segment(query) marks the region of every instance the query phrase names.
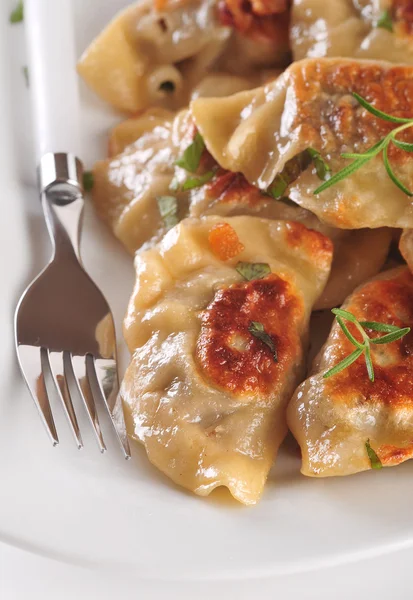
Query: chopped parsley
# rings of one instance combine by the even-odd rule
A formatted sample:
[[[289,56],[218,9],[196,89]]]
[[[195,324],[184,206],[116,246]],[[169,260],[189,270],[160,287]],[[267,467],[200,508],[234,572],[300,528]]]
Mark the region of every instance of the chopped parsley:
[[[197,132],[192,143],[186,148],[181,158],[180,158],[174,163],[177,165],[191,173],[195,173],[199,166],[202,154],[205,148],[205,144],[201,134]]]
[[[312,162],[315,166],[317,175],[321,180],[325,180],[330,177],[331,169],[327,162],[323,159],[320,153],[313,148],[309,147],[286,162],[281,173],[277,174],[273,181],[266,192],[275,199],[283,198],[289,186],[299,177],[301,173],[305,171]]]
[[[202,175],[194,177],[188,177],[182,185],[182,190],[184,191],[200,187],[212,179],[215,175],[215,171],[210,171]]]
[[[316,170],[317,175],[320,180],[325,180],[329,178],[331,171],[331,169],[327,162],[323,159],[320,153],[312,148],[308,148],[306,151],[310,156],[312,160]]]
[[[266,332],[262,323],[254,321],[251,321],[248,328],[249,332],[255,337],[260,340],[269,347],[271,351],[273,356],[274,362],[278,362],[278,357],[276,348],[273,340],[270,335]]]
[[[378,456],[371,446],[370,444],[370,440],[368,439],[365,444],[366,449],[370,462],[372,470],[373,469],[381,469],[383,466]]]
[[[263,278],[270,274],[271,272],[270,266],[266,263],[251,263],[239,261],[236,266],[236,270],[245,280],[250,281]]]
[[[89,192],[93,189],[94,183],[94,176],[92,171],[85,171],[83,175],[83,187],[85,191],[85,192]]]
[[[11,12],[9,19],[10,23],[13,24],[19,23],[23,21],[24,19],[24,5],[22,0],[20,0],[17,5],[15,9]]]
[[[377,23],[376,27],[385,29],[390,32],[393,32],[393,24],[390,12],[389,10],[384,10],[377,22]]]

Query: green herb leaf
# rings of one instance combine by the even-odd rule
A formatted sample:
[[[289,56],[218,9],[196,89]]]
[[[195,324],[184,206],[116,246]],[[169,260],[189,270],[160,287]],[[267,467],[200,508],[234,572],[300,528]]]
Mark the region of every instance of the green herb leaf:
[[[378,142],[368,149],[367,149],[365,153],[342,153],[341,156],[343,158],[355,158],[353,159],[372,157],[376,156],[383,148],[386,144],[386,137]]]
[[[27,65],[22,67],[22,71],[25,81],[26,87],[30,87],[29,72]]]
[[[389,122],[398,123],[408,123],[412,122],[412,119],[393,116],[386,113],[376,108],[358,94],[355,92],[353,92],[352,95],[360,104],[364,108],[369,112],[375,116],[381,119]]]
[[[245,280],[250,281],[263,278],[271,274],[271,270],[270,266],[266,263],[251,263],[239,261],[235,268],[236,270]]]
[[[359,323],[359,322],[355,316],[350,312],[343,309],[334,308],[330,310],[334,315],[339,316],[354,323],[355,324]]]
[[[351,164],[345,167],[334,175],[328,180],[314,190],[314,196],[322,192],[352,174],[363,166],[371,157],[367,157],[365,158],[360,158],[356,160]]]
[[[330,177],[331,169],[327,162],[324,160],[319,152],[310,147],[307,151],[312,159],[315,167],[317,175],[321,180],[325,180]]]
[[[249,331],[252,335],[260,340],[268,346],[272,352],[274,361],[278,362],[277,350],[273,341],[270,335],[266,333],[264,327],[262,323],[254,321],[251,322],[248,328]]]
[[[158,205],[160,214],[162,218],[167,229],[174,227],[179,221],[178,216],[178,203],[176,197],[172,196],[161,196],[156,198]]]
[[[411,143],[406,142],[397,140],[398,139],[392,139],[392,143],[398,148],[407,152],[413,152],[413,144]]]
[[[193,141],[185,150],[183,156],[174,163],[191,173],[195,173],[198,169],[203,152],[205,148],[205,144],[201,134],[197,132]]]
[[[377,22],[377,23],[376,27],[385,29],[391,32],[393,32],[393,24],[390,12],[389,10],[384,10]]]
[[[92,189],[94,185],[94,176],[92,171],[85,171],[83,174],[83,187],[85,192],[90,192]]]
[[[388,147],[386,146],[383,151],[383,161],[387,172],[390,178],[396,186],[408,196],[412,198],[413,194],[408,188],[407,189],[404,185],[397,177],[394,173],[389,162],[388,155]]]
[[[399,148],[409,152],[413,152],[413,144],[397,140],[395,136],[402,131],[413,126],[413,119],[392,116],[377,109],[356,93],[354,91],[353,95],[363,108],[375,116],[389,122],[401,124],[382,139],[375,144],[364,153],[344,153],[340,156],[347,159],[353,159],[353,162],[345,167],[314,190],[313,194],[317,195],[352,174],[363,166],[370,160],[382,152],[384,165],[387,173],[392,182],[405,194],[412,197],[413,193],[405,186],[395,174],[390,164],[388,157],[388,147],[390,143],[393,143]]]
[[[14,24],[22,22],[24,19],[24,5],[22,0],[20,0],[17,5],[15,9],[11,12],[10,17],[9,19],[10,23]]]
[[[373,469],[381,469],[383,466],[378,456],[371,446],[370,444],[370,440],[368,439],[365,444],[366,449],[368,457],[370,461],[371,467]]]
[[[289,184],[284,178],[282,174],[278,174],[274,179],[272,183],[268,189],[267,188],[267,193],[275,199],[279,199],[284,196]]]
[[[364,347],[363,343],[358,341],[351,333],[348,329],[341,317],[337,315],[336,319],[341,328],[351,343],[357,347],[363,349]]]
[[[329,178],[331,170],[328,164],[317,150],[309,147],[286,162],[281,173],[277,174],[273,181],[267,190],[267,193],[276,199],[284,198],[287,189],[308,167],[312,162],[315,166],[317,175],[322,181]]]
[[[200,187],[209,181],[214,177],[216,171],[209,171],[203,175],[196,177],[188,177],[182,185],[182,189],[184,191]]]
[[[371,355],[371,350],[370,346],[367,342],[365,345],[365,359],[368,376],[370,381],[374,382],[375,378],[374,374],[374,370]]]
[[[348,339],[357,349],[346,357],[339,363],[325,373],[322,377],[327,378],[338,373],[351,365],[362,354],[364,354],[369,381],[374,382],[375,377],[373,363],[371,353],[371,344],[387,344],[398,340],[411,331],[409,327],[400,328],[393,325],[376,322],[360,321],[350,312],[342,309],[331,309],[336,318],[339,325]],[[361,333],[363,338],[363,342],[358,341],[349,330],[343,320],[344,319],[353,323]],[[380,332],[384,332],[386,335],[376,338],[370,338],[364,330],[369,329]]]
[[[363,352],[363,348],[358,348],[345,358],[339,363],[325,373],[324,372],[323,378],[328,378],[342,371],[347,368],[353,363],[361,356]]]
[[[400,331],[400,328],[396,326],[388,324],[380,323],[381,322],[359,321],[360,324],[363,328],[368,329],[375,331],[381,332],[392,333],[390,332]]]
[[[376,344],[384,344],[391,343],[400,339],[410,332],[410,328],[406,327],[394,332],[390,333],[379,338],[371,339],[371,343]]]

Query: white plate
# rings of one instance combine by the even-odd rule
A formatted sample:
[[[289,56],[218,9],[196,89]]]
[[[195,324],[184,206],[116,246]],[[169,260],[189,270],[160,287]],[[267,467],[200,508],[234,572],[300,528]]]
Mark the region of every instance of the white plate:
[[[0,171],[4,206],[1,223],[0,252],[2,259],[2,291],[0,296],[3,342],[0,346],[2,373],[0,401],[0,540],[73,565],[92,567],[103,574],[119,572],[145,582],[145,587],[164,589],[165,581],[181,582],[187,591],[182,598],[194,598],[195,582],[227,580],[226,589],[238,589],[243,580],[303,572],[413,545],[411,509],[413,462],[379,472],[369,472],[342,479],[309,479],[299,475],[299,458],[284,449],[269,479],[263,499],[256,508],[243,508],[216,492],[208,500],[195,497],[172,484],[148,463],[142,450],[135,451],[133,461],[125,463],[113,440],[105,457],[99,454],[85,420],[80,419],[86,445],[82,452],[76,451],[61,413],[56,410],[61,446],[52,450],[17,369],[12,342],[12,314],[21,290],[46,260],[49,247],[34,188],[23,188],[19,177],[31,177],[33,160],[30,153],[29,94],[20,68],[25,64],[22,26],[7,26],[8,12],[14,2],[8,0],[0,6],[0,86],[10,94],[0,93]],[[133,279],[131,260],[88,209],[84,230],[83,256],[88,269],[107,296],[116,314],[118,334]],[[82,87],[82,125],[86,138],[85,159],[88,163],[105,152],[105,128],[117,118]],[[74,0],[77,48],[79,54],[118,7],[126,3],[118,0]]]

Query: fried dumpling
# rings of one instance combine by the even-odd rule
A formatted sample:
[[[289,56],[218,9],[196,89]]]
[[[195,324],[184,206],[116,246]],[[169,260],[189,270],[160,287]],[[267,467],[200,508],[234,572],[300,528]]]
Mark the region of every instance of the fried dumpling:
[[[366,445],[371,446],[384,467],[395,465],[413,456],[413,334],[409,333],[397,341],[383,345],[374,345],[372,356],[375,378],[374,382],[369,381],[364,356],[360,357],[344,370],[328,378],[322,377],[326,372],[356,349],[335,321],[326,344],[315,361],[313,375],[298,387],[288,407],[287,418],[289,427],[301,447],[302,457],[302,473],[311,476],[325,476],[346,475],[373,468]],[[406,267],[400,267],[386,272],[360,287],[348,299],[342,308],[350,312],[360,321],[374,321],[397,326],[401,328],[413,326],[413,276]],[[351,323],[345,322],[352,334],[358,337],[357,329]],[[371,338],[384,335],[368,330],[368,334]]]
[[[172,113],[163,109],[151,109],[139,117],[126,121],[115,128],[111,135],[109,145],[111,156],[108,160],[97,162],[94,168],[94,183],[92,198],[98,213],[131,253],[143,246],[158,241],[166,231],[165,223],[161,216],[156,196],[175,194],[178,202],[177,217],[213,215],[229,216],[242,215],[297,221],[328,236],[334,243],[334,257],[332,271],[328,284],[316,304],[315,309],[328,308],[339,305],[360,283],[376,274],[383,265],[387,255],[391,238],[390,230],[385,228],[353,231],[341,230],[322,223],[315,215],[285,198],[277,200],[247,182],[243,174],[230,172],[219,168],[205,150],[203,158],[207,170],[211,168],[218,169],[212,179],[204,184],[186,192],[170,191],[171,181],[178,175],[185,178],[188,174],[173,164],[196,132],[189,115],[183,111],[174,118]]]
[[[413,230],[408,229],[403,231],[399,241],[399,250],[410,269],[411,272],[413,272]]]
[[[217,2],[218,19],[223,24],[230,26],[232,30],[227,46],[217,65],[222,70],[231,73],[244,74],[273,66],[284,67],[291,61],[289,38],[290,0],[253,0],[249,2],[242,0],[222,0]]]
[[[210,216],[199,219],[186,219],[169,231],[158,246],[136,255],[136,283],[124,325],[125,339],[133,355],[122,386],[122,394],[129,437],[143,443],[150,461],[174,481],[200,495],[206,495],[219,486],[226,486],[235,498],[245,504],[255,504],[261,496],[268,472],[286,432],[285,407],[303,374],[309,317],[313,305],[327,281],[332,255],[332,245],[328,238],[297,223],[242,217],[223,218]]]
[[[216,96],[234,86],[240,89],[249,89],[253,81],[259,86],[260,76],[258,70],[282,66],[289,55],[288,25],[289,13],[286,0],[273,0],[263,3],[255,1],[252,10],[247,10],[244,3],[237,0],[188,0],[177,2],[154,2],[150,0],[141,0],[119,13],[90,45],[85,51],[78,64],[78,72],[92,89],[104,100],[120,110],[133,113],[149,107],[158,106],[175,110],[187,105],[192,92],[204,79],[206,74],[218,72],[213,82],[204,80],[201,93],[198,88],[197,95],[207,95],[213,83]]]
[[[384,264],[387,257],[393,233],[389,228],[345,230],[332,227],[320,221],[315,215],[285,198],[278,201],[248,183],[243,175],[223,170],[222,174],[197,190],[193,190],[189,204],[189,215],[197,217],[210,214],[227,216],[240,215],[252,215],[273,219],[294,220],[329,237],[333,243],[334,255],[330,276],[327,285],[315,305],[315,310],[330,308],[340,305],[344,300],[358,285],[377,274]]]
[[[188,68],[197,69],[199,75],[222,51],[231,32],[230,28],[221,25],[215,17],[216,8],[214,0],[181,2],[158,11],[152,0],[144,0],[132,5],[117,15],[85,51],[78,65],[79,73],[92,89],[106,101],[122,111],[133,112],[155,105],[175,109],[185,104],[188,98],[185,78],[179,66],[185,63]]]
[[[166,231],[165,224],[162,220],[156,198],[171,194],[170,186],[175,170],[175,161],[191,142],[194,128],[192,122],[188,122],[188,112],[182,112],[175,118],[175,114],[161,109],[152,109],[139,117],[125,122],[117,127],[110,138],[109,149],[121,152],[105,160],[98,161],[93,167],[94,183],[92,191],[92,199],[98,214],[109,226],[126,247],[132,253],[146,242],[159,239]],[[188,197],[184,194],[179,197],[179,208],[177,216],[181,218],[188,213]],[[136,141],[130,143],[134,136]]]
[[[378,273],[383,266],[387,258],[392,237],[392,231],[388,228],[351,230],[342,230],[326,226],[317,219],[319,226],[314,228],[328,236],[333,241],[334,253],[330,276],[327,285],[315,305],[315,310],[325,309],[339,306],[350,293],[358,286]]]
[[[290,36],[294,61],[309,57],[352,57],[362,59],[386,60],[396,63],[413,63],[413,45],[412,26],[413,20],[410,0],[294,0],[292,5]]]
[[[413,118],[413,67],[393,65],[389,63],[340,59],[306,59],[290,66],[276,81],[256,90],[246,91],[227,98],[213,99],[197,99],[191,103],[192,115],[210,153],[221,166],[233,172],[241,172],[249,182],[264,190],[268,189],[280,173],[309,149],[318,152],[333,174],[351,162],[341,157],[342,152],[361,153],[371,147],[394,128],[394,124],[374,116],[365,110],[351,94],[356,92],[381,110],[400,117]],[[413,206],[410,198],[394,184],[388,175],[381,155],[377,155],[355,172],[321,193],[314,196],[314,190],[321,184],[319,171],[311,162],[290,184],[286,192],[293,201],[314,213],[323,221],[333,226],[345,229],[368,227],[413,227]],[[389,158],[398,176],[409,189],[413,189],[413,161],[410,154],[392,145],[389,149]],[[400,136],[400,140],[413,141],[411,130],[406,129]]]

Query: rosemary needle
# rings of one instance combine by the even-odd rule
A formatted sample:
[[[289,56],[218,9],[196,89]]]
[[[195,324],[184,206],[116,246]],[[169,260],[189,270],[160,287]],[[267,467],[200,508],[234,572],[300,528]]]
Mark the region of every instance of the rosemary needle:
[[[354,98],[358,101],[361,106],[376,117],[389,122],[400,125],[389,132],[386,136],[363,153],[345,153],[341,154],[341,158],[353,159],[353,162],[342,169],[319,186],[314,190],[314,194],[319,194],[335,184],[349,176],[362,167],[373,158],[382,153],[384,165],[387,173],[392,182],[402,191],[407,195],[411,197],[413,194],[400,180],[394,172],[388,157],[388,149],[391,143],[398,148],[407,152],[413,152],[413,144],[397,140],[396,137],[400,132],[413,126],[413,119],[398,117],[390,115],[374,107],[357,93],[353,93]]]
[[[371,353],[371,344],[387,344],[398,340],[410,332],[410,327],[400,328],[393,325],[377,322],[359,321],[351,312],[341,309],[335,309],[331,309],[339,325],[348,339],[356,348],[354,351],[333,367],[324,373],[323,377],[328,378],[342,371],[347,368],[363,354],[365,359],[368,377],[370,381],[374,382],[374,371]],[[344,321],[352,322],[360,333],[363,341],[357,340],[349,330]],[[370,338],[366,333],[365,329],[384,333],[385,335],[375,338]]]

